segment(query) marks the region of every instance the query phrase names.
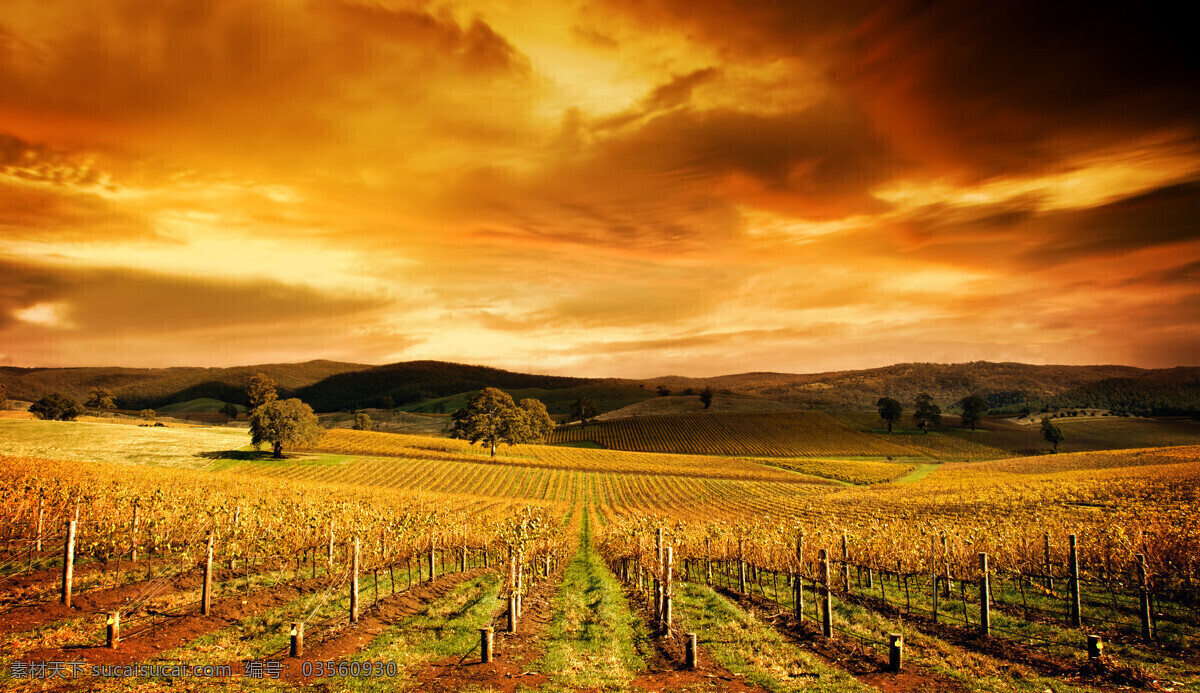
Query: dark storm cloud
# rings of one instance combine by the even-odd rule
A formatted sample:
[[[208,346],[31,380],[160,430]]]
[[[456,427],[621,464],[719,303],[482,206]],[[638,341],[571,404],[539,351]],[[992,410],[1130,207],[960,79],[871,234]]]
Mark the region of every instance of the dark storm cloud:
[[[876,126],[915,160],[975,177],[1034,170],[1059,157],[1065,148],[1148,132],[1200,126],[1200,53],[1183,6],[1165,3],[1048,3],[1031,0],[1008,2],[970,2],[903,0],[881,3],[830,3],[814,0],[741,3],[730,0],[653,0],[649,2],[613,0],[608,4],[642,20],[645,26],[669,26],[693,33],[728,57],[765,61],[792,55],[822,66],[833,88],[847,92],[870,113]]]
[[[1054,264],[1084,260],[1094,255],[1111,255],[1160,246],[1200,240],[1200,182],[1188,182],[1162,188],[1089,209],[1048,214],[1033,225],[1033,230],[1044,233],[1045,243],[1026,253],[1025,260],[1030,264]]]

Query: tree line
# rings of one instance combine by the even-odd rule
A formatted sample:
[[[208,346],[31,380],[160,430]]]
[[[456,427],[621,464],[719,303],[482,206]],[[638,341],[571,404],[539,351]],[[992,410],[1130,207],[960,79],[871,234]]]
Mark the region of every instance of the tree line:
[[[928,393],[920,393],[915,398],[913,419],[924,435],[929,433],[929,429],[941,425],[942,410]],[[962,425],[974,431],[989,410],[988,401],[977,395],[971,395],[960,401]],[[903,418],[903,404],[894,398],[884,396],[878,399],[876,405],[879,416],[887,425],[888,433],[892,433],[894,424]],[[1047,417],[1041,421],[1041,433],[1044,439],[1053,445],[1053,452],[1057,453],[1057,445],[1064,440],[1063,432]]]

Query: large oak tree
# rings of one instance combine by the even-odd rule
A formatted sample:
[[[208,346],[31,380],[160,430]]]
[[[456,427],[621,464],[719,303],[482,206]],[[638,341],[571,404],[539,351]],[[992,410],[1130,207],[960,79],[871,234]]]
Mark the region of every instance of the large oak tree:
[[[452,414],[453,427],[450,434],[454,438],[468,440],[472,443],[481,443],[490,448],[492,458],[499,444],[503,443],[511,445],[542,442],[554,426],[540,401],[527,399],[517,406],[510,395],[496,388],[489,387],[482,390],[468,401],[467,405]]]

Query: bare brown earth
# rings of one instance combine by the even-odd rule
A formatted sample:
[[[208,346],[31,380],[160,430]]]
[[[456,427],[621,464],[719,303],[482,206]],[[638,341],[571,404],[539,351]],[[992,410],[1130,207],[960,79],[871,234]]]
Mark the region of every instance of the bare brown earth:
[[[282,656],[280,660],[284,667],[284,678],[293,679],[306,683],[321,682],[318,678],[303,676],[302,666],[304,661],[345,660],[357,652],[386,629],[417,614],[424,606],[445,596],[460,583],[474,578],[484,573],[485,569],[477,568],[468,571],[444,574],[429,582],[422,582],[395,595],[381,598],[378,605],[370,605],[364,611],[356,625],[341,621],[321,631],[310,631],[305,633],[305,651],[301,657]]]
[[[55,661],[85,661],[90,664],[104,664],[125,665],[148,660],[163,652],[225,627],[235,625],[249,616],[281,606],[304,594],[321,589],[325,583],[324,577],[250,592],[248,595],[236,595],[212,604],[211,616],[203,617],[195,606],[178,615],[151,615],[154,626],[145,630],[148,623],[135,621],[128,624],[116,649],[109,649],[101,643],[91,646],[36,650],[27,654],[23,659]]]
[[[676,630],[668,633],[657,633],[653,640],[653,651],[640,653],[647,659],[648,666],[646,672],[636,677],[631,683],[632,687],[649,691],[730,691],[735,693],[758,692],[762,688],[746,682],[740,674],[735,674],[714,661],[704,647],[698,645],[696,669],[690,671],[686,667],[684,634]],[[636,591],[629,585],[624,585],[627,600],[645,623],[651,623],[653,615],[644,595]]]
[[[42,598],[34,603],[15,606],[0,613],[0,634],[27,630],[56,621],[91,614],[100,614],[126,606],[146,589],[148,581],[144,580],[106,589],[101,586],[85,592],[75,592],[72,596],[72,607],[60,604],[61,567],[53,570],[36,571],[27,575],[16,576],[4,585],[7,594],[14,594],[25,590],[37,588],[42,594]],[[198,567],[165,581],[162,589],[169,592],[193,589],[199,586],[202,576]],[[215,578],[218,582],[244,576],[242,572],[216,571]],[[47,593],[46,584],[53,585]]]

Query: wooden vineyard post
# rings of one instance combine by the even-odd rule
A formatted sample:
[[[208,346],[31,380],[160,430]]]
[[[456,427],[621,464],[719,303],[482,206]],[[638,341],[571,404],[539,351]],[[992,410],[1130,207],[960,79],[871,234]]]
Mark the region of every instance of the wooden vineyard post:
[[[653,591],[654,603],[653,610],[655,619],[661,624],[663,620],[664,596],[663,586],[661,577],[664,573],[663,528],[659,527],[656,531],[655,540],[656,562],[656,572],[653,581]]]
[[[850,591],[850,570],[847,533],[843,530],[842,539],[842,565],[843,591],[848,594]]]
[[[688,632],[686,636],[685,667],[689,670],[695,670],[697,666],[697,634],[693,632]]]
[[[804,621],[804,609],[803,580],[802,576],[803,564],[803,548],[804,538],[802,533],[798,533],[796,549],[797,569],[794,581],[794,609],[797,620]]]
[[[304,622],[293,622],[290,634],[290,656],[294,658],[303,656],[304,652]]]
[[[1152,639],[1150,615],[1150,608],[1148,582],[1148,573],[1144,554],[1137,554],[1139,587],[1139,614],[1141,626],[1141,635],[1143,642],[1150,643]]]
[[[485,570],[490,568],[489,561],[489,547],[485,544],[482,551],[483,555],[483,566]]]
[[[515,591],[510,591],[508,602],[507,615],[508,619],[507,628],[507,633],[516,633],[518,617],[517,612],[517,599]]]
[[[823,635],[826,637],[832,637],[832,602],[831,591],[829,586],[830,578],[830,571],[827,550],[821,549],[818,556],[821,585],[821,598],[823,603],[822,626]]]
[[[209,531],[207,540],[206,557],[202,587],[201,614],[206,617],[210,614],[211,606],[211,591],[214,538],[213,532]]]
[[[379,571],[378,567],[373,569],[373,581],[374,599],[373,604],[378,606],[379,600]]]
[[[431,546],[429,554],[429,581],[432,582],[436,576],[436,545],[431,542]]]
[[[43,496],[39,501],[36,541],[36,552],[42,552],[43,524],[45,500]]]
[[[329,528],[328,551],[327,562],[330,573],[333,567],[334,551],[334,522],[332,519],[330,522]]]
[[[1070,612],[1071,626],[1076,627],[1081,627],[1081,612],[1078,555],[1077,548],[1077,537],[1072,533],[1069,537],[1069,559],[1070,591],[1071,597]]]
[[[711,538],[706,538],[706,553],[705,557],[706,569],[706,584],[710,586],[713,584],[712,555]]]
[[[359,537],[355,536],[353,543],[351,578],[350,607],[350,623],[356,623],[359,619],[358,587],[359,564]]]
[[[738,565],[739,587],[739,592],[745,595],[747,591],[746,584],[746,564],[744,558],[744,538],[739,538],[738,547]]]
[[[1050,539],[1050,535],[1048,531],[1044,535],[1044,585],[1047,590],[1053,590],[1053,579],[1051,576]]]
[[[480,628],[481,642],[480,641],[481,659],[481,663],[486,664],[491,663],[493,658],[494,638],[494,629],[490,626],[484,628]]]
[[[524,554],[522,550],[517,553],[516,594],[516,614],[519,619],[522,615],[522,603],[524,588],[524,584],[523,580],[524,574],[523,568],[524,559],[523,561]]]
[[[947,546],[947,539],[944,533],[941,536],[942,562],[945,575],[943,582],[943,595],[946,600],[950,600],[953,587],[953,582],[951,579],[951,570]]]
[[[673,577],[674,547],[666,547],[665,570],[665,579],[663,605],[663,625],[665,633],[669,636],[672,623]]]
[[[932,611],[932,617],[935,624],[938,620],[938,582],[936,568],[936,538],[931,537],[931,557],[930,561],[931,583]]]
[[[990,636],[990,578],[988,566],[988,553],[979,552],[980,576],[980,633],[985,636]]]
[[[64,562],[61,592],[61,603],[69,607],[71,606],[74,552],[76,528],[76,520],[70,520],[67,526],[67,536],[64,547]]]
[[[889,664],[888,671],[897,672],[901,670],[903,665],[903,634],[893,633],[889,635]]]
[[[119,640],[120,622],[120,611],[112,611],[108,613],[106,624],[106,646],[110,649],[117,649]]]

